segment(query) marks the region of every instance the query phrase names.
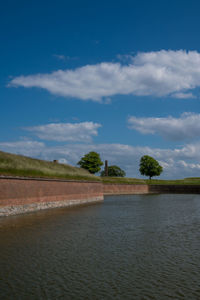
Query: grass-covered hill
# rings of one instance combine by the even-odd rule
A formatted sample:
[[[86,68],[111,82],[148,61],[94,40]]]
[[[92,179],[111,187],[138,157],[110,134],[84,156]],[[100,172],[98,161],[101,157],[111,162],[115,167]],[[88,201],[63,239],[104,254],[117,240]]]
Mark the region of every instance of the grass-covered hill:
[[[58,163],[35,159],[19,155],[12,154],[0,151],[0,175],[16,176],[25,177],[53,178],[58,179],[80,180],[97,181],[102,181],[103,183],[126,184],[164,184],[195,185],[193,184],[200,185],[200,177],[187,178],[179,180],[164,180],[154,179],[150,180],[133,178],[100,177],[90,174],[87,170],[80,168],[71,166],[66,164],[62,164]]]
[[[54,178],[63,179],[87,180],[99,181],[100,178],[89,173],[87,170],[65,164],[63,164],[35,159],[19,155],[12,154],[0,151],[0,175],[31,177]]]

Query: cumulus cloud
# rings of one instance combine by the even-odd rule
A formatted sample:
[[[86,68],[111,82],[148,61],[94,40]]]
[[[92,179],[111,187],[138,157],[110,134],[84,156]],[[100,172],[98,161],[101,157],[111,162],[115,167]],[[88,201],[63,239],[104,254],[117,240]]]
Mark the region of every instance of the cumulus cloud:
[[[175,51],[170,51],[163,50],[155,52],[139,53],[131,58],[131,62],[128,64],[103,62],[95,65],[88,65],[72,70],[60,70],[45,74],[38,74],[26,76],[19,76],[14,78],[10,81],[9,86],[22,86],[26,88],[36,87],[44,89],[53,94],[68,97],[73,97],[85,100],[101,101],[105,97],[110,97],[119,94],[123,95],[152,96],[160,97],[165,96],[172,96],[179,98],[194,97],[190,91],[200,86],[200,53],[193,51],[188,52],[183,50]]]
[[[101,124],[90,122],[83,122],[79,123],[52,123],[50,124],[31,127],[23,128],[26,130],[30,131],[35,135],[41,139],[46,140],[53,141],[57,141],[61,142],[65,141],[72,142],[91,142],[92,136],[97,136],[98,134],[97,129],[102,126],[101,125]]]
[[[192,113],[183,113],[179,118],[175,118],[170,116],[161,118],[140,118],[133,116],[129,117],[128,122],[130,128],[138,131],[143,134],[158,134],[165,138],[169,140],[178,141],[197,138],[200,137],[200,114]]]
[[[1,150],[6,151],[10,153],[18,154],[32,157],[39,158],[37,157],[42,157],[43,153],[44,150],[45,152],[46,147],[44,143],[42,142],[33,141],[23,140],[25,141],[7,142],[0,143]]]
[[[67,163],[74,165],[79,161],[82,156],[90,151],[97,151],[101,156],[102,160],[107,159],[110,165],[114,164],[119,166],[127,172],[127,176],[136,177],[141,177],[138,170],[139,168],[139,163],[141,156],[146,155],[152,156],[159,161],[159,162],[164,168],[164,172],[161,177],[164,178],[178,178],[199,176],[200,147],[200,143],[190,144],[180,148],[170,149],[165,149],[146,147],[136,147],[128,145],[120,144],[70,144],[59,146],[46,146],[42,143],[30,141],[20,141],[13,143],[14,142],[0,143],[0,148],[4,151],[15,153],[52,161],[52,160],[57,159],[61,162]]]
[[[183,168],[195,169],[200,170],[200,164],[198,163],[194,164],[196,163],[188,163],[182,160],[178,161],[178,163],[179,165],[185,167]]]
[[[174,97],[178,99],[193,99],[197,97],[191,93],[183,93],[179,92],[181,93],[176,93],[172,95]]]

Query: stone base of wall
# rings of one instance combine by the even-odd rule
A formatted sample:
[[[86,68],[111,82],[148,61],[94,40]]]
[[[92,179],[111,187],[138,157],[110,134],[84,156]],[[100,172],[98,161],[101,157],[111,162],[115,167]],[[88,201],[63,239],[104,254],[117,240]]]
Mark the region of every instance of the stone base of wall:
[[[102,202],[104,197],[102,196],[96,196],[98,197],[94,197],[86,199],[76,199],[57,201],[33,203],[29,204],[8,206],[0,207],[0,217],[9,216],[18,214],[22,214],[30,212],[33,212],[46,209],[54,208],[69,207],[79,205],[90,204],[100,202]]]

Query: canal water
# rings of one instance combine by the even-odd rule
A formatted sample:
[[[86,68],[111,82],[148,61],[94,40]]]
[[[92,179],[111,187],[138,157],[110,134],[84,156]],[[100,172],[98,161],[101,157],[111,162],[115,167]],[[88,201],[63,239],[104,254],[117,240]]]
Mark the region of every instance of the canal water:
[[[0,299],[77,299],[103,299],[157,299],[161,300],[170,299],[200,299],[200,195],[130,195],[125,196],[106,196],[104,203],[67,209],[58,209],[0,219]]]

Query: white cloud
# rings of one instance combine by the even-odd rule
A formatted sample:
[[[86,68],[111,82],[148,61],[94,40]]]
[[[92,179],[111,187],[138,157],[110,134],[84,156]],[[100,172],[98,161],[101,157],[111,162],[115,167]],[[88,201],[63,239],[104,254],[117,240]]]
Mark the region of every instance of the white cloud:
[[[171,96],[174,97],[178,99],[193,99],[197,97],[195,96],[191,93],[176,93]]]
[[[54,141],[58,141],[63,142],[61,141],[78,142],[76,141],[83,142],[91,142],[92,136],[97,136],[98,134],[97,128],[101,127],[101,124],[90,122],[83,122],[81,123],[52,123],[50,124],[31,127],[23,128],[26,130],[33,132],[34,134],[35,135],[41,139],[45,140]]]
[[[200,165],[198,162],[197,164],[193,163],[188,163],[182,160],[178,161],[178,163],[179,165],[185,167],[183,168],[196,169],[199,171],[200,169]]]
[[[64,164],[69,164],[69,163],[65,158],[61,158],[57,161],[59,161],[59,163]]]
[[[132,62],[133,58],[133,54],[125,54],[121,55],[123,54],[119,54],[115,56],[117,57],[116,58],[120,61],[127,64],[128,62],[130,64]]]
[[[11,153],[19,154],[32,157],[42,157],[43,153],[44,150],[45,152],[46,147],[44,143],[42,142],[33,141],[23,140],[25,141],[8,142],[4,142],[0,143],[1,150],[4,151]]]
[[[188,139],[192,139],[200,137],[200,114],[192,113],[183,113],[179,118],[175,118],[170,116],[162,118],[140,118],[133,116],[129,117],[128,122],[130,128],[138,131],[143,134],[158,134],[165,138],[169,140],[178,141]]]
[[[132,57],[130,65],[124,65],[120,63],[109,63],[105,62],[94,65],[88,65],[72,70],[60,70],[47,74],[37,74],[33,75],[16,77],[10,81],[9,86],[22,86],[28,88],[35,87],[45,89],[51,93],[66,97],[73,97],[85,100],[101,101],[105,97],[110,97],[119,94],[123,95],[154,96],[160,97],[165,96],[183,97],[181,98],[192,97],[191,90],[200,86],[200,54],[196,51],[191,51],[187,52],[182,50],[176,51],[170,51],[163,50],[155,52],[140,53]]]
[[[127,176],[136,177],[141,177],[138,170],[139,168],[139,163],[141,156],[146,155],[152,156],[159,161],[164,168],[164,172],[161,176],[161,178],[178,178],[199,176],[200,158],[200,143],[194,144],[189,144],[181,148],[169,149],[165,149],[145,147],[136,147],[128,145],[118,144],[75,144],[48,147],[41,143],[30,141],[21,141],[14,143],[0,143],[1,150],[13,153],[15,153],[52,161],[52,160],[56,159],[60,161],[74,165],[79,161],[82,156],[90,151],[95,151],[100,153],[102,160],[107,159],[110,165],[115,164],[119,166],[127,172]]]

